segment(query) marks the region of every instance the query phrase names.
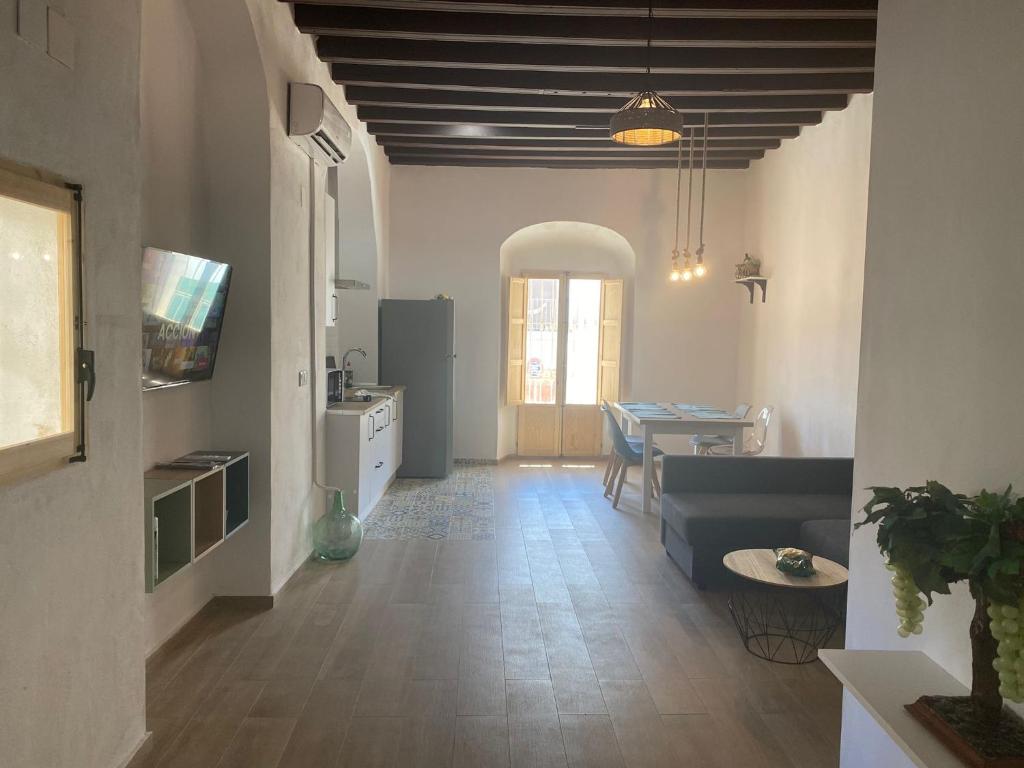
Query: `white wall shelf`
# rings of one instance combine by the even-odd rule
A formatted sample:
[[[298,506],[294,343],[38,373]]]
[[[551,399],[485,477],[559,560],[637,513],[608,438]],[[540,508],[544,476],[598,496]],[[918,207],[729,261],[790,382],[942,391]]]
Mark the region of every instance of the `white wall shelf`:
[[[249,517],[249,465],[247,452],[217,452],[230,457],[226,462],[207,469],[150,469],[144,475],[146,549],[145,554],[146,569],[145,582],[147,592],[152,592],[169,578],[200,558],[207,556],[247,522]]]
[[[819,658],[910,759],[914,764],[923,768],[963,768],[963,763],[905,709],[905,705],[913,702],[923,695],[965,696],[969,694],[967,688],[921,651],[862,651],[827,649],[819,652]]]
[[[761,276],[751,276],[753,277],[738,278],[734,280],[735,283],[745,286],[748,290],[750,298],[750,304],[754,303],[755,294],[754,285],[761,287],[761,303],[765,303],[766,299],[766,289],[769,278]]]

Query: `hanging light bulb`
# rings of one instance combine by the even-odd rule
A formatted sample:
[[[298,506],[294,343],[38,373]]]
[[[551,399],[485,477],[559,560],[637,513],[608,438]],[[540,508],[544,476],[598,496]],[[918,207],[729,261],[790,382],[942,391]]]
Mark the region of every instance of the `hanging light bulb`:
[[[685,252],[683,269],[681,273],[681,277],[684,282],[689,282],[693,280],[695,274],[691,264],[689,252]]]
[[[701,210],[700,217],[699,238],[700,244],[696,252],[696,265],[694,269],[694,275],[698,278],[704,277],[707,273],[707,268],[704,263],[704,255],[705,245],[703,237],[703,231],[706,189],[706,176],[708,161],[709,125],[709,116],[706,111],[704,121],[702,167]]]
[[[679,209],[681,190],[682,141],[681,135],[678,141],[677,160],[677,194],[675,216],[675,246],[672,251],[672,266],[669,278],[673,282],[679,282],[682,276],[679,266]]]
[[[704,277],[707,273],[706,265],[704,264],[703,257],[704,246],[702,244],[697,251],[697,255],[696,264],[693,271],[695,277],[700,278]]]
[[[611,119],[609,126],[610,138],[617,143],[636,146],[658,146],[680,140],[682,131],[682,119],[676,110],[655,92],[649,88],[640,92],[626,103]],[[650,62],[653,33],[653,2],[649,2],[648,23],[647,62],[646,73],[650,80]]]

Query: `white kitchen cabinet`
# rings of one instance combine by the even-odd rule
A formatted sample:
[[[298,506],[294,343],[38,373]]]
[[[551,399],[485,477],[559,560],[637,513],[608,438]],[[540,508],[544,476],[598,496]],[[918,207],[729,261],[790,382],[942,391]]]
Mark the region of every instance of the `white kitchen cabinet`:
[[[392,481],[401,462],[402,430],[401,407],[402,391],[394,392],[395,398],[376,398],[370,403],[342,403],[329,407],[327,413],[325,480],[327,484],[344,489],[347,509],[362,518],[376,505]]]

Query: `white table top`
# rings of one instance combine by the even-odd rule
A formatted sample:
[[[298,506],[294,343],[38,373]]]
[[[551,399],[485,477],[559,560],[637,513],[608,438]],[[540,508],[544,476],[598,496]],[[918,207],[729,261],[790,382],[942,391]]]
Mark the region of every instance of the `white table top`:
[[[940,695],[961,696],[969,694],[967,688],[921,651],[867,651],[822,649],[818,657],[912,761],[922,768],[963,768],[964,764],[906,710],[904,705],[915,702],[921,695]]]
[[[680,409],[674,403],[660,402],[655,405],[666,410],[677,418],[655,417],[643,416],[623,406],[634,404],[617,402],[611,404],[611,405],[633,423],[644,426],[649,425],[653,426],[677,423],[681,422],[688,425],[718,425],[732,428],[741,427],[753,427],[754,421],[749,418],[740,419],[730,418],[701,418],[688,411]]]

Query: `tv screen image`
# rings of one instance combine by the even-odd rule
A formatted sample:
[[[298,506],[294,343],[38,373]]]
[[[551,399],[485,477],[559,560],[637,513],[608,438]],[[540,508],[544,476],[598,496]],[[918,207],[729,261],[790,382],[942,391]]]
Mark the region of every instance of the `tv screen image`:
[[[144,248],[142,278],[143,341],[142,380],[144,389],[209,379],[213,373],[232,270],[231,266],[195,256],[153,248]]]

